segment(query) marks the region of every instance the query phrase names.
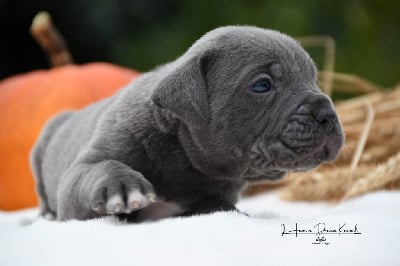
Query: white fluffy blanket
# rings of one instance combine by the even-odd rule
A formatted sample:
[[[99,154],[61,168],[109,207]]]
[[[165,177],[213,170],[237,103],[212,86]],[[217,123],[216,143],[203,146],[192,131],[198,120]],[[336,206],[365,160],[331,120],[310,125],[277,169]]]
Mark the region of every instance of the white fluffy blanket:
[[[248,213],[249,217],[242,214],[231,212],[223,212],[187,218],[172,218],[159,221],[140,224],[124,224],[111,217],[87,221],[53,222],[38,218],[30,225],[26,225],[26,221],[36,216],[38,210],[34,209],[15,212],[0,212],[0,266],[19,265],[28,266],[97,265],[95,266],[127,265],[137,266],[148,265],[297,265],[400,265],[400,192],[376,192],[337,205],[283,202],[273,193],[242,200],[237,206],[242,211]],[[293,234],[283,234],[283,223],[287,233],[291,230]],[[295,232],[297,222],[297,238]]]

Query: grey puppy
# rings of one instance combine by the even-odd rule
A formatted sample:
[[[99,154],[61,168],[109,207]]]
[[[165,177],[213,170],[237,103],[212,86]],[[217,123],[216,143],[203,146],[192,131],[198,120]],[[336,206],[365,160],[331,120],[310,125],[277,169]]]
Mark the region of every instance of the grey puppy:
[[[31,154],[31,165],[36,179],[42,215],[60,220],[75,219],[86,219],[112,214],[117,215],[129,221],[139,221],[170,216],[183,216],[223,210],[233,210],[241,189],[248,183],[281,178],[289,171],[303,171],[314,168],[323,162],[334,160],[343,144],[344,136],[331,100],[319,91],[317,84],[317,70],[312,60],[296,41],[285,35],[275,31],[246,26],[231,26],[216,29],[204,35],[184,54],[176,60],[143,75],[111,97],[93,104],[80,111],[63,113],[53,118],[45,127]]]

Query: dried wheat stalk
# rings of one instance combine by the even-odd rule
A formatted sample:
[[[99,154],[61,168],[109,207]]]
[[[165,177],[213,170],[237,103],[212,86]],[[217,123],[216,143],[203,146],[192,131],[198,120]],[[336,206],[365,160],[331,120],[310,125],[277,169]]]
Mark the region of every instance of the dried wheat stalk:
[[[283,188],[280,192],[281,198],[292,201],[300,200],[303,201],[319,201],[323,200],[328,201],[339,201],[344,196],[348,189],[349,183],[349,179],[350,167],[340,167],[342,168],[331,169],[323,171],[313,171],[306,173],[299,173],[292,176],[288,185]],[[363,166],[358,168],[356,172],[354,172],[352,179],[355,182],[373,169],[373,166]]]
[[[345,194],[343,198],[345,199],[366,193],[367,192],[381,188],[387,185],[388,183],[400,180],[400,151],[396,155],[388,159],[386,162],[379,165],[371,172],[364,177],[355,181]]]
[[[329,96],[331,96],[333,80],[334,76],[335,56],[335,42],[333,38],[329,36],[304,36],[296,39],[305,47],[311,47],[315,46],[324,48],[324,53],[323,74],[319,76],[322,78],[321,87],[322,91]]]
[[[333,73],[325,71],[319,71],[319,81],[322,85],[326,79],[326,75],[331,74],[332,78],[332,87],[335,92],[356,93],[367,93],[378,92],[384,89],[378,85],[372,83],[355,75],[335,72]]]

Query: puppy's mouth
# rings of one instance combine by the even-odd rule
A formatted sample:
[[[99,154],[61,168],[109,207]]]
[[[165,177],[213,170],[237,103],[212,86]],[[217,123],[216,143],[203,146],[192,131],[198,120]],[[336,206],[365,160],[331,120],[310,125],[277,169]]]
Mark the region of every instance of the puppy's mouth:
[[[294,114],[289,120],[279,135],[275,137],[265,137],[258,140],[251,149],[250,156],[251,161],[246,173],[244,179],[250,182],[255,182],[265,180],[277,180],[283,177],[290,171],[306,171],[318,167],[321,163],[333,161],[337,156],[344,142],[344,136],[340,125],[337,120],[332,121],[329,125],[323,125],[309,116],[300,115]]]
[[[271,159],[284,168],[291,171],[304,171],[312,169],[324,162],[330,162],[335,160],[344,142],[344,138],[341,127],[337,119],[324,123],[318,122],[310,116],[298,115],[293,115],[288,122],[278,137],[276,142],[272,143],[268,149]]]
[[[279,141],[282,145],[282,150],[286,150],[286,155],[291,154],[292,161],[298,160],[303,162],[306,167],[314,160],[317,165],[323,162],[330,162],[335,160],[340,150],[344,143],[344,137],[342,129],[338,121],[337,117],[328,122],[318,122],[310,116],[296,114],[291,117],[279,136]],[[281,152],[277,151],[278,155]]]

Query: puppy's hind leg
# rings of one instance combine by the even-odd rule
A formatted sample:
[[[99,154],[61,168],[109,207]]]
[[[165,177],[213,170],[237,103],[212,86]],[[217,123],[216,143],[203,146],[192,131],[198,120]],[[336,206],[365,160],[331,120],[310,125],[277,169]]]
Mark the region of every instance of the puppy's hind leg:
[[[64,112],[56,116],[51,119],[42,130],[31,152],[30,157],[30,163],[31,169],[35,179],[36,185],[36,191],[39,197],[39,201],[40,215],[48,219],[55,219],[56,215],[55,210],[51,210],[48,203],[48,198],[46,192],[44,181],[42,175],[42,159],[46,151],[46,148],[52,137],[57,130],[70,116],[73,112]]]

